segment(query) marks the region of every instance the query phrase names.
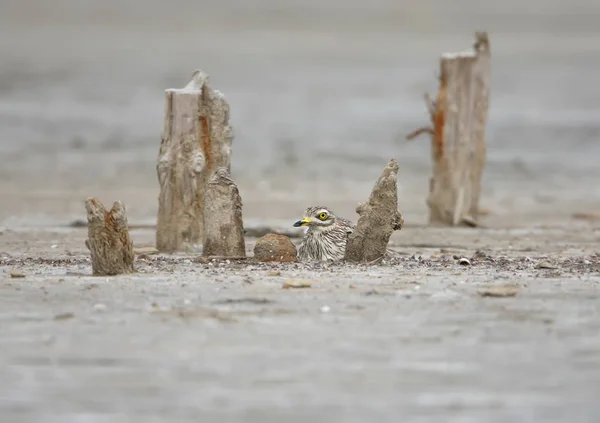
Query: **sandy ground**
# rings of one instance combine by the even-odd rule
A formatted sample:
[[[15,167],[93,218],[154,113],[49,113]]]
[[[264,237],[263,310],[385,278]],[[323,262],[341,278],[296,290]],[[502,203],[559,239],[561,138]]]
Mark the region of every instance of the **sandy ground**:
[[[3,418],[9,421],[238,421],[251,422],[282,421],[428,421],[597,421],[600,375],[600,256],[596,253],[600,232],[585,223],[568,232],[554,229],[522,230],[407,228],[393,237],[395,256],[379,266],[197,262],[195,255],[138,256],[134,276],[92,277],[89,259],[84,249],[85,229],[4,230],[0,238],[6,251],[0,252],[1,403]],[[153,245],[153,230],[133,230],[135,246]],[[310,280],[311,288],[281,289],[285,280]],[[503,298],[482,296],[500,287],[517,295]],[[11,269],[25,274],[23,278],[9,277]],[[247,240],[250,255],[254,240]],[[466,256],[471,264],[458,264]]]
[[[326,422],[514,422],[551,421],[596,422],[600,413],[600,170],[600,92],[597,88],[600,3],[594,0],[417,1],[299,0],[164,1],[154,0],[33,0],[0,2],[0,382],[0,420],[10,422],[169,422],[181,421]],[[83,200],[93,194],[107,204],[123,199],[132,225],[155,223],[158,189],[155,170],[166,88],[184,86],[195,68],[203,68],[228,99],[235,136],[232,172],[242,194],[246,226],[265,224],[288,228],[308,205],[325,204],[344,217],[355,219],[355,204],[365,199],[384,165],[394,156],[400,163],[399,196],[407,227],[392,237],[393,258],[378,266],[230,263],[200,263],[191,255],[137,257],[135,275],[109,278],[92,278],[84,231],[68,224],[85,216]],[[482,229],[428,229],[425,200],[431,168],[427,139],[406,143],[401,138],[428,120],[421,94],[435,91],[438,55],[468,47],[477,29],[490,31],[493,58],[492,91],[482,205],[488,212]],[[153,246],[153,230],[131,230],[135,246]],[[286,291],[284,281],[311,280],[311,288]],[[482,296],[493,287],[510,290],[517,295],[503,298]],[[248,239],[249,255],[255,239]]]

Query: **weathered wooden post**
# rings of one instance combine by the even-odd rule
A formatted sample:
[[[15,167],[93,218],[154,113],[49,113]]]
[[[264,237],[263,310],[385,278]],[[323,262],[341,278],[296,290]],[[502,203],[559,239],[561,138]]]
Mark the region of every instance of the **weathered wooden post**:
[[[219,167],[207,185],[204,198],[204,226],[203,257],[216,256],[227,258],[246,258],[245,249],[244,231],[242,215],[242,201],[237,186],[231,178],[228,169]]]
[[[166,252],[179,251],[194,247],[202,242],[204,229],[204,195],[208,182],[219,167],[230,170],[231,147],[233,135],[229,122],[229,106],[223,94],[208,87],[208,75],[197,69],[188,85],[182,89],[166,89],[166,101],[163,134],[158,158],[157,169],[160,188],[156,238],[156,246],[159,251]]]
[[[129,236],[126,212],[124,205],[119,201],[115,202],[111,210],[107,211],[103,204],[96,198],[87,198],[86,207],[88,223],[88,239],[84,242],[91,254],[93,276],[104,276],[130,273],[134,271],[133,265],[134,255],[132,242]]]
[[[442,55],[440,62],[440,86],[434,103],[426,94],[425,98],[433,126],[419,129],[406,137],[411,140],[422,133],[430,133],[432,142],[433,176],[430,181],[430,190],[427,202],[429,209],[429,220],[431,224],[455,226],[462,224],[473,226],[477,225],[482,176],[486,155],[485,130],[488,112],[490,89],[491,60],[488,36],[486,32],[477,32],[473,50],[459,53],[447,53]]]
[[[345,254],[345,261],[368,263],[377,261],[383,257],[387,251],[387,245],[393,232],[402,228],[404,221],[402,214],[398,211],[397,190],[397,174],[399,167],[397,161],[392,159],[384,169],[376,183],[367,202],[358,205],[356,211],[360,215],[355,230],[348,237]]]

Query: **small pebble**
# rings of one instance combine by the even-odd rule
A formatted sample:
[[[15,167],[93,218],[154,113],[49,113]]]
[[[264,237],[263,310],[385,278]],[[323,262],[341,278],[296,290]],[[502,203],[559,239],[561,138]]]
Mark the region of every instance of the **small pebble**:
[[[276,276],[281,276],[281,272],[279,271],[271,271],[267,273],[267,276],[273,277]]]
[[[320,310],[322,313],[326,313],[330,312],[331,308],[327,305],[325,305],[321,307]]]
[[[550,262],[546,261],[542,261],[544,262],[540,262],[536,267],[538,269],[558,269],[558,267],[553,265]]]
[[[66,320],[74,317],[74,313],[70,312],[64,312],[66,313],[61,313],[54,316],[54,320]]]
[[[288,280],[284,282],[282,287],[285,289],[290,288],[308,288],[312,286],[312,282],[307,280]]]
[[[133,250],[134,254],[139,255],[146,255],[144,256],[150,255],[157,254],[160,252],[154,247],[139,247],[137,248],[133,248]]]
[[[26,275],[22,272],[12,269],[14,270],[10,270],[10,274],[11,278],[24,278],[25,276]]]
[[[55,249],[59,246],[55,244],[51,245],[52,250],[53,249]]]
[[[485,287],[476,291],[481,297],[512,297],[516,296],[518,292],[518,288],[516,286],[504,285],[500,285],[494,286]]]
[[[108,307],[104,304],[99,303],[94,305],[94,310],[99,311],[105,311],[107,308]]]

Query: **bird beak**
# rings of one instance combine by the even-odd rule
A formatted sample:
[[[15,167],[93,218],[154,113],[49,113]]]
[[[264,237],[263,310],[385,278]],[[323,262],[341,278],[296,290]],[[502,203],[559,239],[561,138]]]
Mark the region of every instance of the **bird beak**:
[[[298,227],[305,226],[311,223],[312,221],[308,218],[306,217],[294,223],[293,227]]]

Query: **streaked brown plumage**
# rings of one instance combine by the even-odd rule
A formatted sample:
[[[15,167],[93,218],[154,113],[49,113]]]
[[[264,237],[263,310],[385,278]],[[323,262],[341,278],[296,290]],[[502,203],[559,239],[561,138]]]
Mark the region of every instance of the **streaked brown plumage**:
[[[303,219],[296,222],[294,226],[298,227],[307,225],[308,229],[298,249],[298,260],[303,261],[315,260],[318,261],[338,261],[344,258],[348,235],[353,232],[355,228],[355,224],[349,220],[341,217],[337,217],[331,210],[324,206],[313,206],[306,209]]]

